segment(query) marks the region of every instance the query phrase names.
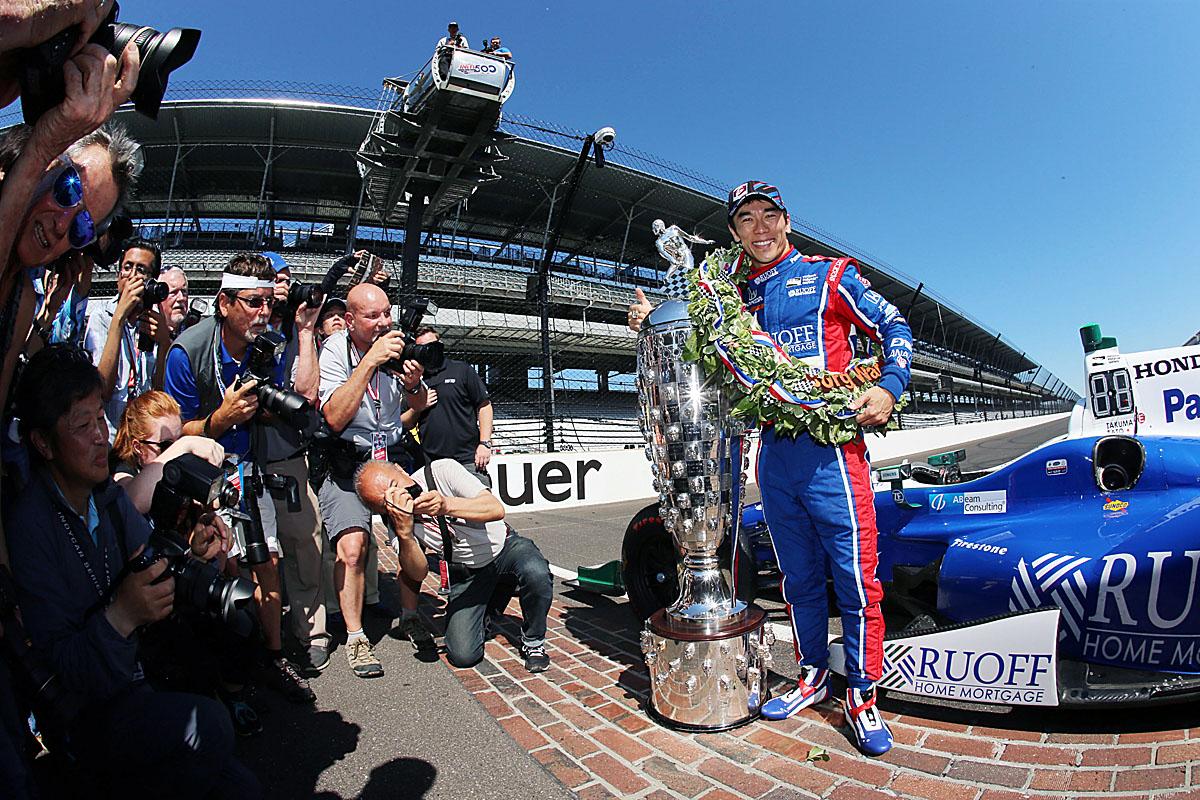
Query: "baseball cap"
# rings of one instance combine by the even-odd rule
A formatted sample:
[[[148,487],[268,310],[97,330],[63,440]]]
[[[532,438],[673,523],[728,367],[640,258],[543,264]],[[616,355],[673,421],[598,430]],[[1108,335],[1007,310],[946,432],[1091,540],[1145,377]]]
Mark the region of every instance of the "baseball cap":
[[[727,220],[731,221],[733,216],[741,205],[752,199],[760,199],[768,201],[782,211],[787,211],[778,188],[765,182],[751,180],[740,184],[733,188],[729,193],[727,201]]]
[[[282,256],[275,252],[265,251],[261,254],[270,261],[272,267],[276,273],[285,270],[290,270],[290,268]]]
[[[337,297],[328,297],[322,306],[318,316],[324,318],[329,313],[340,311],[342,313],[346,312],[347,308],[345,301]]]

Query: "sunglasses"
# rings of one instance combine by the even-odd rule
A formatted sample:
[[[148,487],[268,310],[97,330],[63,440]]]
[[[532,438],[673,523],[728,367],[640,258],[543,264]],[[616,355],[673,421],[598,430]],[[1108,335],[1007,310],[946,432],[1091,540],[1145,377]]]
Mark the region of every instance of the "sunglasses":
[[[249,309],[254,310],[261,309],[265,304],[268,309],[272,310],[280,303],[279,299],[273,296],[265,297],[261,295],[255,295],[248,297],[240,295],[234,295],[235,298],[245,304]]]
[[[49,185],[41,190],[36,197],[48,191],[56,204],[63,209],[69,209],[81,206],[84,199],[84,191],[81,176],[76,166],[68,159],[64,157],[60,168],[48,176]],[[82,249],[95,241],[98,234],[97,226],[87,208],[80,208],[71,221],[68,233],[69,242],[73,249]]]
[[[142,439],[138,439],[139,442],[145,445],[153,446],[161,453],[173,445],[178,440],[174,439],[169,439],[158,441]]]

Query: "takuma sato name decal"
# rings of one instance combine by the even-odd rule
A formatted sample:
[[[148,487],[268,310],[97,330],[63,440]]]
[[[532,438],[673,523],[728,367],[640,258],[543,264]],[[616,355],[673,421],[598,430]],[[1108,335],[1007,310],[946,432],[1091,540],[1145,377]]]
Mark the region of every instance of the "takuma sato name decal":
[[[1007,512],[1007,501],[1006,490],[966,493],[935,493],[930,495],[929,506],[932,511],[939,513],[974,515],[979,514],[1002,514]]]

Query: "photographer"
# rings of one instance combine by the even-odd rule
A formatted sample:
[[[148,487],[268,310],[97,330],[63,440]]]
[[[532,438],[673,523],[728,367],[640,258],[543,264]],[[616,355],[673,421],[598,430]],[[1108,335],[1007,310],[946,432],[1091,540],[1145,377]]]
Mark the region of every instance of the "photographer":
[[[164,320],[167,328],[169,338],[173,340],[178,336],[189,309],[189,301],[188,280],[186,274],[182,268],[177,266],[170,266],[160,272],[159,280],[168,287],[166,298],[159,303],[158,309]]]
[[[459,462],[476,476],[490,490],[492,483],[487,467],[492,457],[493,408],[485,385],[472,365],[454,359],[444,358],[440,367],[426,369],[424,381],[431,391],[436,393],[436,402],[432,402],[418,415],[421,446],[430,460],[449,458]],[[438,331],[429,325],[416,330],[416,344],[426,344],[441,340]]]
[[[412,515],[416,539],[435,555],[442,553],[444,535],[434,518],[445,517],[453,545],[453,555],[448,566],[450,590],[447,602],[445,643],[449,662],[459,668],[471,667],[481,662],[489,619],[502,615],[515,591],[523,616],[521,652],[528,672],[544,672],[551,664],[545,648],[546,620],[553,593],[549,564],[534,542],[513,531],[503,520],[506,512],[498,499],[459,463],[444,458],[410,475],[395,464],[369,462],[359,473],[355,484],[361,498],[381,514],[386,512],[397,530],[407,523],[402,515]],[[402,571],[419,582],[427,574],[428,562],[418,562],[412,557],[410,544],[400,535],[398,551]],[[416,498],[407,490],[415,485]]]
[[[183,693],[153,691],[145,684],[138,658],[140,628],[166,618],[172,612],[175,586],[162,560],[135,572],[126,568],[127,562],[141,553],[150,535],[150,526],[108,476],[108,433],[102,405],[100,376],[86,352],[70,345],[52,345],[32,357],[16,394],[23,438],[35,463],[34,480],[7,511],[6,520],[16,583],[25,626],[35,650],[83,705],[66,733],[79,764],[99,785],[102,794],[121,792],[121,796],[258,796],[257,780],[232,758],[232,732],[226,711],[211,698]],[[193,557],[211,559],[222,548],[221,531],[204,517],[187,532]]]
[[[203,436],[183,436],[178,403],[165,392],[153,390],[131,400],[126,407],[112,447],[112,472],[115,483],[124,487],[134,506],[142,515],[150,512],[154,491],[162,475],[163,464],[184,453],[192,453],[219,467],[225,458],[224,449],[218,442]]]
[[[132,398],[153,388],[162,389],[166,355],[171,343],[170,331],[158,305],[147,306],[142,300],[149,281],[157,282],[161,267],[161,251],[157,243],[134,237],[123,244],[124,250],[118,269],[116,297],[92,303],[83,346],[90,352],[101,375],[106,415],[114,437],[126,404]]]
[[[383,675],[383,669],[362,629],[366,553],[371,532],[371,512],[354,492],[353,475],[359,464],[369,460],[405,459],[401,418],[405,399],[416,409],[424,408],[427,393],[421,381],[421,367],[416,361],[404,361],[401,374],[380,368],[403,357],[405,334],[393,329],[388,297],[376,284],[364,283],[353,287],[347,296],[346,330],[329,336],[320,354],[320,393],[325,420],[339,438],[325,446],[328,474],[319,481],[320,506],[329,537],[336,550],[335,583],[347,631],[347,659],[356,676],[367,678]],[[400,624],[413,641],[432,644],[432,638],[413,614]]]
[[[227,454],[238,456],[245,476],[254,476],[256,463],[262,464],[262,454],[251,450],[251,433],[258,433],[259,402],[256,379],[242,379],[249,365],[250,345],[265,332],[274,301],[274,272],[266,258],[256,253],[238,253],[226,266],[216,301],[216,313],[184,332],[171,348],[167,358],[165,389],[180,405],[184,434],[209,436],[222,443]],[[278,564],[281,552],[276,531],[275,508],[271,499],[243,489],[243,504],[252,519],[257,515],[270,556],[266,561],[251,567],[259,587],[259,611],[268,657],[262,674],[270,685],[293,701],[310,703],[316,697],[294,666],[283,657],[281,625],[282,600]],[[284,384],[282,365],[276,362],[272,381],[277,387]]]
[[[291,476],[298,483],[300,507],[291,512],[283,500],[273,497],[278,536],[283,552],[284,582],[287,588],[293,634],[305,650],[308,668],[322,670],[328,663],[329,639],[326,627],[323,581],[324,536],[316,495],[310,484],[306,452],[310,437],[287,425],[265,426],[265,470],[269,473]],[[316,353],[316,322],[321,306],[310,308],[306,301],[293,306],[290,268],[279,253],[263,252],[275,271],[275,305],[270,325],[288,338],[282,361],[284,374],[291,379],[286,387],[298,393],[315,405],[318,398],[319,371]]]

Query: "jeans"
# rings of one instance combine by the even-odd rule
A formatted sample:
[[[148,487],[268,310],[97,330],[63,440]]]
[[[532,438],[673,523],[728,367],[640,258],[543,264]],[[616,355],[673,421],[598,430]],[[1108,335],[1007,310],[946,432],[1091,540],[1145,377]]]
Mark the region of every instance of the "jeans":
[[[450,593],[448,598],[445,643],[450,664],[462,668],[474,666],[483,659],[485,624],[488,613],[501,613],[516,592],[522,612],[522,641],[525,646],[541,645],[545,639],[547,626],[546,621],[553,595],[553,587],[548,562],[533,541],[512,532],[495,559],[483,567],[471,568],[455,564],[450,564]]]
[[[85,713],[74,727],[73,748],[85,769],[98,775],[115,795],[123,797],[222,798],[259,798],[263,792],[255,776],[233,757],[234,735],[227,711],[218,701],[198,695],[174,692],[158,692],[141,685]]]

